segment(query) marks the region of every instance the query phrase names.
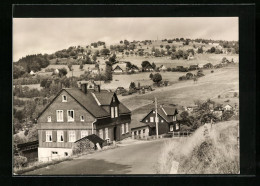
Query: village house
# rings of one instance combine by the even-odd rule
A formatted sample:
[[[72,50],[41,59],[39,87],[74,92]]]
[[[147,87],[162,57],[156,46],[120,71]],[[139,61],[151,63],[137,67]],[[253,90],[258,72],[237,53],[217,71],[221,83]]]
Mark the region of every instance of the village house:
[[[32,69],[30,72],[30,75],[35,76],[36,74]]]
[[[151,64],[147,64],[143,69],[144,72],[153,72],[154,70]]]
[[[190,65],[189,70],[195,70],[199,69],[199,66],[197,65]]]
[[[232,106],[229,104],[228,104],[223,107],[225,111],[226,110],[227,112],[227,110],[232,111],[233,110],[233,106]]]
[[[129,72],[139,72],[139,68],[136,66],[131,66],[128,71]]]
[[[115,73],[123,73],[127,71],[127,64],[125,63],[118,63],[112,66],[112,71]]]
[[[115,141],[119,141],[130,136],[131,126],[130,128],[131,118],[131,111],[120,102],[115,93],[100,89],[100,86],[95,86],[94,89],[88,89],[88,84],[81,84],[81,88],[70,88],[62,89],[55,97],[45,108],[39,115],[37,122],[38,122],[38,142],[39,140],[38,157],[38,161],[45,161],[57,157],[63,157],[72,155],[72,149],[74,145],[74,142],[88,135],[95,134],[108,143]]]
[[[178,110],[177,107],[170,107],[162,106],[162,105],[157,109],[158,127],[158,133],[159,135],[168,133],[169,132],[175,132],[180,131],[179,116]],[[145,136],[150,135],[148,136],[156,135],[156,113],[155,109],[153,109],[146,115],[145,115],[143,119],[140,120],[141,124],[136,126],[133,126],[131,130],[132,131],[132,135],[141,135]]]
[[[166,71],[167,69],[168,68],[164,65],[162,65],[159,67],[159,71]]]
[[[33,141],[29,142],[20,144],[17,145],[19,155],[26,157],[28,162],[32,162],[36,160],[37,160],[38,156],[38,143],[39,145],[38,141]]]

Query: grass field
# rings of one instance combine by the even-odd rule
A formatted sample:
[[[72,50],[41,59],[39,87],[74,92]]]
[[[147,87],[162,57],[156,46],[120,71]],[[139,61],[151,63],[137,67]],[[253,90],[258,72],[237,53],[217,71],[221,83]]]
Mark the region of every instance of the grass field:
[[[234,120],[215,124],[211,128],[210,123],[200,127],[192,136],[187,138],[183,138],[176,140],[175,139],[167,141],[161,151],[161,155],[158,160],[158,164],[157,169],[158,173],[163,174],[167,174],[171,173],[172,162],[178,162],[179,164],[177,174],[239,174],[240,167],[239,156],[239,151],[237,138],[238,136],[238,121]],[[209,132],[205,133],[206,129]]]
[[[191,80],[185,81],[179,81],[167,87],[162,87],[148,93],[140,95],[139,94],[135,94],[127,96],[123,96],[119,95],[119,100],[127,106],[132,112],[132,123],[139,122],[154,106],[153,100],[156,95],[158,101],[158,105],[163,104],[176,104],[180,106],[186,106],[194,104],[194,100],[205,100],[209,98],[213,100],[218,103],[224,103],[224,101],[228,99],[231,101],[228,103],[235,103],[239,105],[239,98],[222,98],[218,99],[218,95],[222,95],[232,90],[239,90],[238,66],[233,67],[229,67],[217,69],[216,68],[214,73],[210,73],[210,70],[204,70],[205,76],[200,78],[196,84]]]

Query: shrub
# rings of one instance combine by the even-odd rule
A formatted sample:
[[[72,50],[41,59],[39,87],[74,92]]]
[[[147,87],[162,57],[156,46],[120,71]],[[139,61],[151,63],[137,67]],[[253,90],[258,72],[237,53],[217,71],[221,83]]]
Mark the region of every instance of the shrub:
[[[212,70],[211,73],[214,73],[214,70]]]
[[[222,116],[222,119],[225,121],[229,120],[234,114],[234,113],[235,112],[231,111],[228,110],[224,112]]]
[[[27,166],[28,162],[27,163],[27,158],[23,156],[14,156],[14,166],[15,168],[19,168]]]

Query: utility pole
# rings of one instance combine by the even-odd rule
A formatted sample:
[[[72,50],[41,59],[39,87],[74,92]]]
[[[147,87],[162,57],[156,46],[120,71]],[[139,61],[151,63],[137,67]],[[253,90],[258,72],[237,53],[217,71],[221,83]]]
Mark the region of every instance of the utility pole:
[[[155,96],[155,113],[156,117],[155,115],[156,129],[156,136],[158,140],[158,118],[157,105],[157,99]]]

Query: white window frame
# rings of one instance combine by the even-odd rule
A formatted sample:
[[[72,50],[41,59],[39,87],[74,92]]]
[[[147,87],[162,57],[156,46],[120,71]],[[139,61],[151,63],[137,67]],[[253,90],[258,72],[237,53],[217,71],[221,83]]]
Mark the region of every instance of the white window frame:
[[[57,120],[57,122],[63,122],[64,121],[63,116],[63,110],[56,110]],[[60,115],[59,117],[59,113],[61,113]]]
[[[174,126],[173,125],[170,125],[170,130],[172,133]]]
[[[80,117],[80,121],[82,122],[86,121],[84,119],[84,116],[82,114]]]
[[[173,116],[173,121],[176,121],[176,116]]]
[[[128,123],[125,124],[126,126],[125,125],[126,129],[125,128],[127,134],[129,131],[129,124]]]
[[[105,128],[105,138],[106,140],[109,139],[108,134],[108,128]]]
[[[48,116],[47,118],[47,122],[51,122],[51,116]]]
[[[64,142],[64,132],[61,130],[57,130],[57,142]],[[61,140],[61,135],[63,139],[63,141],[61,141]]]
[[[124,129],[124,124],[121,124],[121,133],[124,134],[125,134]]]
[[[88,136],[88,130],[81,130],[81,138]]]
[[[103,138],[103,129],[99,129],[99,136],[102,140]]]
[[[115,108],[115,117],[118,117],[118,107],[117,106],[113,108]]]
[[[179,124],[177,122],[176,126],[176,130],[179,130]]]
[[[67,110],[67,121],[70,122],[74,122],[75,120],[75,114],[74,110]],[[73,112],[73,117],[71,117],[69,116],[69,112]]]
[[[67,97],[66,95],[62,95],[62,102],[67,102]],[[64,99],[65,97],[66,99]]]
[[[161,120],[161,123],[164,123],[164,120]]]
[[[50,130],[46,131],[46,142],[52,142],[53,138],[52,137],[52,132],[53,131]]]
[[[112,107],[110,108],[111,118],[114,118],[115,117],[114,108],[115,107]]]
[[[69,133],[69,142],[75,142],[76,140],[76,132],[74,130],[70,130]]]
[[[150,117],[150,122],[154,122],[154,117]]]
[[[147,118],[146,121],[147,122],[148,122]]]

